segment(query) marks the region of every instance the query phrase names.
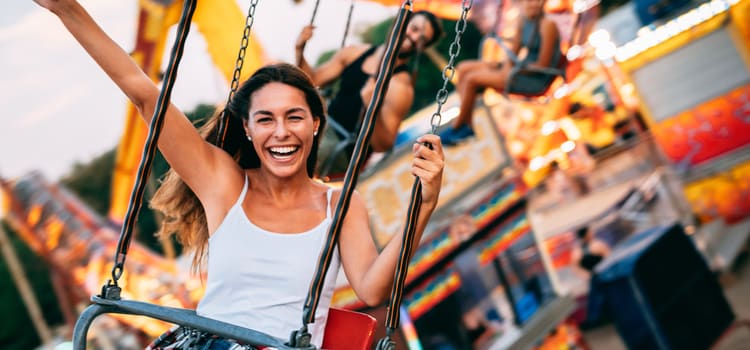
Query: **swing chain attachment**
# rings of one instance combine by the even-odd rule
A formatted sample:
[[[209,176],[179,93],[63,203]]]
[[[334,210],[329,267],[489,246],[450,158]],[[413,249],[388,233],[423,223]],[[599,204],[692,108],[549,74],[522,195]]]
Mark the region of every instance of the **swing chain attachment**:
[[[121,277],[124,271],[124,264],[126,255],[118,252],[111,273],[111,275],[114,286],[117,286],[117,283]],[[107,283],[110,284],[110,282]]]
[[[229,104],[238,89],[241,77],[241,73],[249,43],[251,30],[254,23],[255,15],[255,11],[259,0],[251,0],[247,15],[245,21],[245,25],[240,47],[236,61],[229,92],[227,100],[227,105]],[[217,143],[221,146],[223,145],[226,131],[225,111],[222,111],[220,118],[218,137]]]
[[[396,350],[396,343],[389,337],[385,338],[383,338],[379,340],[376,346],[376,350]]]
[[[290,338],[289,343],[285,344],[293,348],[306,349],[311,346],[311,341],[312,335],[308,331],[306,325],[298,330],[294,330],[291,334]]]
[[[468,13],[473,4],[473,0],[462,0],[462,11],[459,19],[455,25],[455,37],[449,48],[449,61],[442,71],[443,80],[443,84],[440,90],[436,94],[436,99],[437,107],[436,111],[432,116],[430,121],[431,125],[431,133],[435,134],[441,123],[442,117],[441,113],[442,107],[448,99],[448,92],[447,87],[449,82],[453,80],[456,71],[454,66],[461,49],[460,40],[466,29]]]
[[[113,280],[108,280],[106,285],[102,286],[101,294],[98,296],[107,300],[121,300],[121,287],[117,286],[116,279],[113,283]]]

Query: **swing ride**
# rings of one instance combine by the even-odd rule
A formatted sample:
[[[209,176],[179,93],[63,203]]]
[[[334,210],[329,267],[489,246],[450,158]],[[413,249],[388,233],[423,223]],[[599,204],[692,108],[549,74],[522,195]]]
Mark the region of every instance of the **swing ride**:
[[[511,160],[498,132],[497,122],[491,108],[479,111],[476,119],[480,126],[476,141],[448,153],[447,163],[454,164],[446,173],[446,183],[436,217],[449,216],[460,209],[470,211],[482,229],[472,242],[483,241],[484,264],[495,263],[492,258],[518,242],[532,246],[536,244],[530,232],[529,220],[522,214],[524,190],[522,184],[498,180]],[[129,203],[120,238],[117,244],[111,279],[93,299],[94,303],[82,314],[76,327],[74,341],[76,349],[84,349],[89,324],[101,314],[133,314],[199,329],[224,338],[236,339],[244,343],[259,346],[272,346],[280,349],[311,348],[305,324],[313,319],[320,286],[313,282],[303,318],[303,326],[298,330],[293,330],[289,340],[276,339],[255,331],[199,317],[191,310],[167,307],[136,301],[120,299],[121,287],[118,282],[123,273],[127,252],[136,252],[130,248],[133,227],[143,193],[158,134],[158,115],[153,121]],[[373,220],[373,237],[381,247],[395,228],[406,226],[407,233],[414,227],[401,221],[393,212],[409,212],[408,218],[416,217],[413,209],[418,207],[419,182],[404,173],[402,168],[407,151],[402,147],[396,149],[375,166],[362,171],[364,152],[361,145],[366,145],[380,99],[374,97],[362,122],[362,130],[355,139],[357,146],[342,184],[345,191],[336,207],[337,213],[326,249],[333,249],[341,218],[346,210],[348,197],[355,185],[367,200],[368,208],[378,220]],[[457,289],[457,272],[451,269],[450,259],[465,246],[446,239],[445,220],[434,224],[437,233],[424,243],[426,249],[416,250],[413,263],[404,259],[399,265],[386,315],[387,335],[379,341],[378,349],[392,348],[400,322],[406,327],[413,326],[410,318],[419,323],[437,301],[435,294],[421,293],[420,285],[430,288],[447,287],[440,290],[443,296]],[[452,76],[457,51],[452,45],[450,62],[443,72],[444,82],[436,97],[437,105],[426,109],[402,125],[400,137],[402,145],[417,133],[433,132],[443,124],[442,115],[451,116],[450,106],[455,104],[454,96],[447,93],[446,87]],[[508,295],[520,323],[531,322],[536,309],[542,310],[545,302],[556,298],[547,292],[533,307],[528,295]],[[244,51],[248,53],[253,10],[251,6],[245,25],[242,45],[235,69],[231,75],[230,99],[240,79]],[[167,103],[181,53],[181,42],[175,43],[162,91],[166,96],[160,99],[162,109]],[[400,10],[389,45],[391,49],[399,44],[398,28],[408,21],[410,0]],[[177,32],[188,34],[191,13],[195,10],[195,1],[186,1]],[[386,56],[379,71],[377,94],[382,94],[393,62]],[[405,234],[401,256],[410,256],[416,242],[410,242]],[[537,260],[532,271],[543,276],[550,262]],[[551,304],[562,315],[570,306],[570,302],[561,297],[558,303]],[[315,279],[320,282],[329,262],[323,259],[319,265]],[[464,1],[461,18],[464,22],[472,2]],[[363,327],[371,339],[374,325],[368,324]],[[450,249],[439,251],[430,248],[449,244]],[[457,26],[456,44],[460,39],[461,27]],[[526,309],[516,309],[521,301],[526,303]],[[338,348],[324,341],[324,348]],[[544,326],[536,332],[542,333],[551,326]],[[343,296],[338,303],[347,306]],[[489,164],[478,169],[474,164]],[[382,207],[395,204],[398,209]],[[347,295],[344,289],[339,295]]]

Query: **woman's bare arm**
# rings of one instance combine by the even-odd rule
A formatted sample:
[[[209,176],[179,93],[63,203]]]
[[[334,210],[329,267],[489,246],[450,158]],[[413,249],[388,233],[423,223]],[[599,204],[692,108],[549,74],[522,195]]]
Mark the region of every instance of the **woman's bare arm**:
[[[396,267],[400,253],[403,231],[394,235],[379,254],[371,238],[366,207],[361,197],[353,196],[345,225],[339,240],[342,262],[347,277],[352,287],[359,298],[368,305],[377,305],[387,298],[390,292]],[[412,169],[413,174],[419,177],[422,182],[422,196],[423,200],[419,215],[417,219],[414,239],[415,245],[419,243],[431,215],[436,206],[442,181],[442,174],[444,158],[442,148],[437,135],[425,135],[418,139],[413,149],[414,157]],[[432,150],[420,143],[428,142],[434,146]]]
[[[94,60],[136,107],[147,124],[152,119],[160,91],[154,83],[119,45],[108,36],[80,4],[72,0],[34,0],[40,5],[58,16],[66,28]],[[221,151],[204,141],[192,124],[178,108],[170,104],[167,110],[158,145],[168,162],[201,200],[205,199],[211,188],[216,186],[214,173],[221,171],[217,163],[231,164],[231,158],[221,155]]]

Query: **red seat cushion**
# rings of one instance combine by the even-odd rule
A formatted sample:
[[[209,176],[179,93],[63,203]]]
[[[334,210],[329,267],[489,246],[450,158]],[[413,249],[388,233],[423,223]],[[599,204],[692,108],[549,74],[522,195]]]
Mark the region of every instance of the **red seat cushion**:
[[[376,328],[376,319],[370,315],[363,313],[342,309],[330,308],[322,345],[322,349],[333,350],[367,350],[371,349],[373,338]]]

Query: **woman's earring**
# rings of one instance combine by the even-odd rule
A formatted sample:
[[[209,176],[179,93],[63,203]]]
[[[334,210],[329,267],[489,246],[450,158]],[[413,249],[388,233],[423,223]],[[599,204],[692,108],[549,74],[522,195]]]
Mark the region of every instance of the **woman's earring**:
[[[247,135],[247,137],[248,141],[252,142],[252,137],[249,135]]]
[[[314,130],[313,135],[316,136],[317,136],[318,132],[318,130]]]

